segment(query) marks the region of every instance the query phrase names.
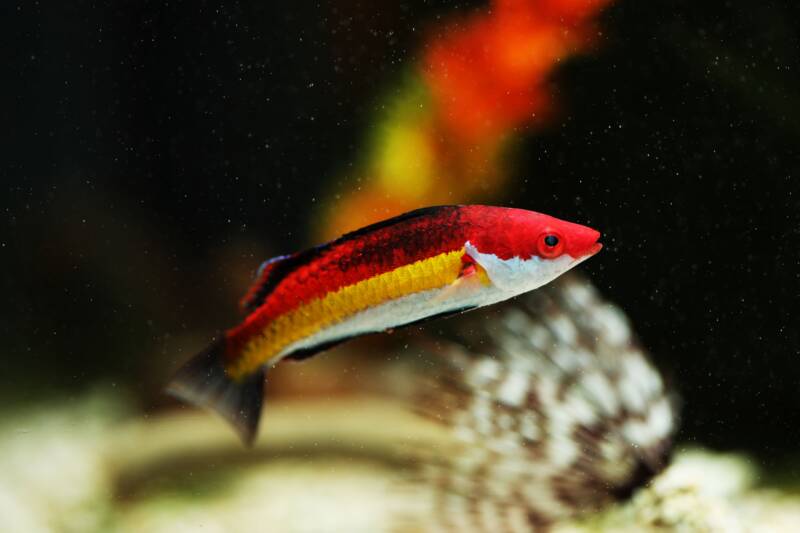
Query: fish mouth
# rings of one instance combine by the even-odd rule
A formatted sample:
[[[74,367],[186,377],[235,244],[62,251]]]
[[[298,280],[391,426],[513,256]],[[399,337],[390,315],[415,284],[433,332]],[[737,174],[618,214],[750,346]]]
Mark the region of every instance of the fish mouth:
[[[594,255],[598,252],[603,249],[603,243],[597,242],[590,246],[586,253],[575,259],[570,266],[570,269],[582,263]]]
[[[576,266],[578,264],[582,263],[596,254],[603,248],[603,244],[599,242],[594,242],[588,249],[584,254],[576,258],[572,266]]]

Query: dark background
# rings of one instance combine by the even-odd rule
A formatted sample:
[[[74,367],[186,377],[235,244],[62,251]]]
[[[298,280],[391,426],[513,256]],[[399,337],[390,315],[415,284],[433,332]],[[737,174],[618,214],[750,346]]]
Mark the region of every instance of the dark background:
[[[348,173],[360,159],[366,127],[407,69],[421,41],[452,11],[483,5],[445,2],[362,2],[344,0],[327,3],[195,2],[4,2],[0,8],[0,55],[2,59],[0,153],[3,222],[0,244],[2,291],[0,386],[7,406],[76,393],[99,380],[122,384],[146,404],[173,367],[188,354],[173,352],[184,336],[206,335],[235,318],[235,295],[263,258],[308,244],[310,222],[321,214],[326,193],[349,190]],[[603,231],[607,249],[584,268],[604,293],[627,311],[644,341],[684,397],[682,439],[726,449],[748,449],[768,461],[796,452],[800,431],[800,279],[800,158],[800,46],[795,3],[739,1],[620,1],[605,11],[597,53],[568,61],[553,79],[563,112],[548,128],[528,134],[519,148],[511,203],[593,225]]]

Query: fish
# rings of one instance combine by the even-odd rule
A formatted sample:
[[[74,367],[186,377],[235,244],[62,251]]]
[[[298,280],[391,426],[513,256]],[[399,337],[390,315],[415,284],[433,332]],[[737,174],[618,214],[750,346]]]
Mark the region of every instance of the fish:
[[[183,401],[217,412],[232,425],[246,445],[251,445],[257,432],[262,406],[266,370],[283,359],[301,360],[353,338],[406,326],[487,306],[536,289],[599,252],[602,247],[598,230],[532,211],[515,208],[478,205],[444,205],[418,209],[348,233],[331,242],[293,254],[276,257],[263,263],[240,304],[246,316],[242,322],[219,335],[208,347],[179,369],[166,390]]]

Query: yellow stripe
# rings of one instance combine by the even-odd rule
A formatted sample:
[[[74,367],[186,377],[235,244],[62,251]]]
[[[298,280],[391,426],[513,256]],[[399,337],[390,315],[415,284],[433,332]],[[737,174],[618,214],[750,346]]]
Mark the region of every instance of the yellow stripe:
[[[443,287],[453,282],[458,278],[462,265],[463,249],[431,257],[361,281],[306,303],[301,306],[278,317],[267,325],[260,335],[252,339],[246,346],[242,354],[227,371],[230,377],[238,379],[250,373],[292,344],[368,308],[414,293]]]

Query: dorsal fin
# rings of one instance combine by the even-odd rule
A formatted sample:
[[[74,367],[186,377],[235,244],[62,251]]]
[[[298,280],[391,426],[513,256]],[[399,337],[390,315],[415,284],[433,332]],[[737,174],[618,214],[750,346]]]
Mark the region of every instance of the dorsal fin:
[[[283,279],[297,268],[313,260],[324,250],[331,245],[325,244],[296,253],[288,255],[278,256],[263,262],[259,268],[252,284],[240,301],[240,309],[245,312],[250,313],[257,309],[263,303],[266,298]]]
[[[249,313],[257,308],[269,292],[268,286],[274,287],[276,283],[273,279],[282,269],[277,268],[280,264],[291,257],[291,255],[284,255],[275,257],[265,261],[260,265],[253,281],[245,294],[241,299],[239,303],[241,310]]]
[[[334,241],[334,243],[345,241],[357,237],[409,220],[426,216],[431,216],[444,211],[458,209],[459,205],[438,205],[415,209],[387,219],[379,221],[355,230],[349,232]]]

